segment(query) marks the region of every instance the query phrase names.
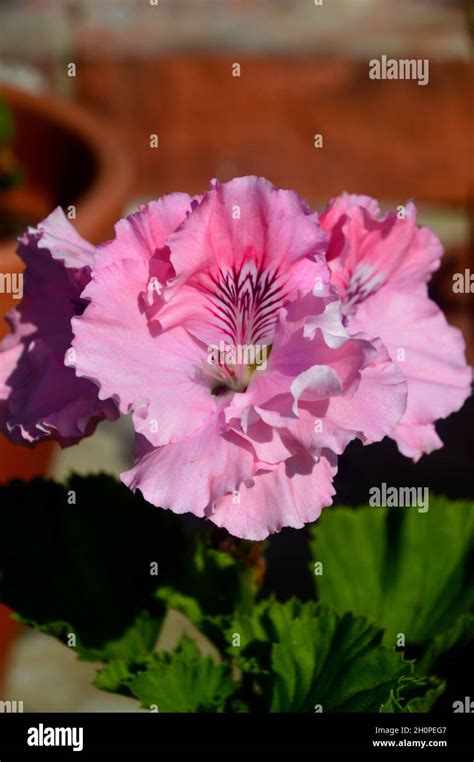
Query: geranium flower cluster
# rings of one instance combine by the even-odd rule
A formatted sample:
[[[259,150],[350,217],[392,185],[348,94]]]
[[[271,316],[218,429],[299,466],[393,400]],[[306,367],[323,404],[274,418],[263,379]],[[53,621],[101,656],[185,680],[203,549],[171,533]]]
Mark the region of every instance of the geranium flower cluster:
[[[24,301],[7,315],[12,331],[0,346],[0,428],[13,442],[31,445],[51,438],[66,447],[91,434],[100,420],[131,414],[136,434],[135,461],[121,479],[155,506],[208,519],[237,537],[260,540],[286,526],[298,528],[316,519],[332,501],[337,458],[355,437],[367,445],[390,435],[403,454],[415,459],[442,446],[433,423],[460,408],[471,391],[471,369],[466,365],[463,338],[429,297],[426,284],[441,260],[442,246],[431,230],[417,225],[415,205],[407,203],[404,215],[381,214],[377,202],[369,197],[344,194],[331,200],[323,214],[317,215],[293,190],[279,190],[262,177],[242,177],[222,184],[214,180],[202,198],[173,193],[150,203],[117,224],[115,239],[95,247],[81,239],[59,208],[20,239],[19,253],[26,263]]]

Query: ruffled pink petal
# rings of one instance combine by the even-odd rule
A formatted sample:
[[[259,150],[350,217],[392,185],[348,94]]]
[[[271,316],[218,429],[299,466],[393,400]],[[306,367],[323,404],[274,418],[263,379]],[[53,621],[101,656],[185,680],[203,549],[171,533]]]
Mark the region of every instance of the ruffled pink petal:
[[[137,259],[148,261],[154,256],[156,252],[164,247],[168,236],[178,228],[191,210],[193,199],[186,193],[171,193],[147,204],[142,204],[138,211],[119,221],[115,227],[115,238],[99,246],[96,255],[95,270],[105,267],[122,259]]]
[[[410,202],[404,208],[404,215],[401,219],[395,211],[381,216],[376,201],[367,197],[344,194],[331,200],[326,211],[320,217],[320,223],[329,237],[328,258],[332,272],[332,283],[345,300],[347,308],[356,307],[360,302],[386,285],[405,291],[426,293],[426,282],[439,266],[442,249],[439,239],[428,228],[416,226],[416,207]]]
[[[436,304],[422,295],[391,292],[389,300],[382,292],[360,306],[350,325],[351,331],[365,330],[380,335],[392,358],[399,366],[408,382],[408,394],[407,409],[401,423],[416,426],[430,424],[460,409],[471,393],[472,371],[466,364],[464,340],[460,331],[448,325],[443,314]],[[428,431],[419,439],[418,456],[433,449],[433,444],[437,444]],[[414,436],[411,449],[416,449]],[[426,440],[428,449],[421,448]]]
[[[43,338],[17,345],[16,351],[10,350],[4,359],[0,353],[0,376],[5,382],[3,388],[9,391],[4,404],[0,403],[2,428],[12,442],[19,444],[31,444],[51,438],[64,447],[75,444],[84,437],[93,433],[99,421],[105,419],[114,420],[119,416],[115,406],[111,400],[99,401],[96,388],[89,382],[76,378],[72,370],[64,365],[64,361],[60,354]]]
[[[176,193],[142,206],[138,212],[117,223],[115,239],[99,247],[93,280],[82,295],[91,302],[84,314],[73,321],[75,358],[74,363],[78,376],[90,379],[100,388],[100,398],[114,397],[123,412],[133,412],[135,429],[156,446],[179,440],[199,428],[217,406],[211,394],[212,383],[202,371],[207,361],[207,348],[200,345],[181,327],[166,335],[156,336],[149,319],[163,304],[163,291],[174,272],[169,260],[168,237],[200,202],[185,194]]]
[[[307,452],[302,451],[273,470],[260,471],[246,484],[241,484],[239,491],[240,498],[238,502],[235,495],[227,495],[220,500],[210,518],[217,526],[225,528],[234,536],[249,540],[262,540],[286,527],[301,528],[307,523],[315,521],[320,515],[323,508],[330,506],[335,493],[332,483],[333,478],[337,470],[335,456],[326,450],[316,463]]]
[[[268,425],[283,426],[298,416],[299,402],[327,399],[335,395],[350,394],[354,392],[360,380],[360,370],[370,362],[377,352],[366,339],[347,339],[336,348],[328,346],[322,330],[307,331],[307,321],[312,318],[312,302],[319,302],[313,297],[294,301],[294,303],[280,314],[273,347],[265,370],[255,372],[245,393],[236,395],[225,412],[228,422],[238,419],[244,422],[250,408],[254,408]],[[305,307],[299,305],[304,301]]]
[[[114,419],[119,414],[111,400],[98,401],[96,388],[87,381],[77,379],[73,370],[65,365],[64,358],[72,337],[71,320],[74,313],[84,308],[80,296],[83,285],[90,277],[94,248],[80,237],[67,220],[61,210],[57,208],[36,230],[32,229],[20,239],[19,254],[26,263],[24,297],[21,305],[10,312],[8,318],[12,332],[0,343],[0,425],[3,432],[15,443],[33,444],[46,439],[54,439],[64,446],[72,445],[93,432],[98,422],[105,418]]]
[[[443,442],[439,437],[433,424],[418,424],[420,425],[400,423],[391,435],[392,439],[396,442],[399,450],[403,455],[412,459],[417,462],[423,454],[428,454],[443,447]]]
[[[288,422],[288,432],[302,446],[312,453],[319,453],[322,448],[328,448],[340,455],[353,438],[358,438],[365,444],[373,443],[392,433],[402,417],[406,408],[407,384],[403,374],[396,364],[391,361],[385,348],[379,340],[374,342],[376,356],[373,361],[369,361],[360,369],[360,381],[354,393],[346,395],[332,396],[326,400],[307,402],[300,405],[297,420]]]
[[[141,441],[137,450],[137,460],[133,468],[121,476],[123,482],[133,491],[140,490],[145,499],[153,505],[167,509],[179,514],[189,512],[201,517],[212,510],[213,503],[224,495],[237,489],[242,480],[250,478],[254,472],[255,457],[250,446],[233,432],[227,432],[221,413],[216,412],[201,429],[182,441],[155,449],[145,441]]]
[[[291,437],[287,436],[285,430],[272,427],[263,422],[254,411],[253,417],[247,424],[244,431],[239,430],[239,435],[248,441],[255,453],[256,459],[259,463],[270,465],[278,464],[286,460],[296,453],[299,448],[296,443],[292,441]]]
[[[472,375],[465,361],[464,344],[461,334],[448,326],[442,313],[428,297],[427,284],[433,271],[439,267],[442,248],[438,239],[428,228],[416,226],[416,210],[413,204],[406,204],[404,219],[394,212],[381,217],[376,201],[367,197],[344,194],[330,202],[319,221],[329,237],[328,256],[333,282],[340,296],[348,330],[352,334],[363,332],[372,337],[379,337],[387,347],[392,360],[397,363],[408,380],[407,409],[398,429],[393,434],[401,451],[417,460],[422,454],[438,449],[441,443],[433,427],[434,422],[459,409],[470,394]]]
[[[214,182],[210,190],[181,227],[168,241],[171,252],[171,262],[176,274],[166,293],[167,304],[156,317],[163,330],[180,323],[205,343],[217,343],[221,340],[238,344],[270,343],[278,309],[286,300],[295,298],[299,291],[309,292],[315,287],[322,297],[328,294],[329,273],[323,258],[326,244],[324,235],[306,206],[295,192],[277,189],[264,178],[244,177],[222,184]]]
[[[63,262],[66,268],[73,270],[92,269],[94,262],[95,247],[80,236],[66,217],[62,209],[58,206],[46,219],[38,224],[37,229],[30,228],[29,234],[33,236],[37,233],[41,233],[38,237],[38,248],[47,250],[53,259]],[[21,253],[25,263],[34,266],[34,249],[27,246]],[[33,253],[33,259],[28,255]]]
[[[91,301],[83,316],[73,321],[76,374],[94,381],[100,388],[99,395],[102,400],[113,396],[123,413],[133,412],[135,429],[156,446],[179,440],[197,430],[216,409],[216,399],[211,395],[212,383],[203,373],[207,360],[206,348],[201,345],[182,327],[154,336],[150,331],[146,315],[140,309],[138,297],[148,274],[148,263],[138,260],[123,259],[106,268],[100,268],[82,296]]]
[[[12,388],[7,382],[16,368],[24,350],[23,344],[21,340],[23,335],[25,338],[30,332],[34,331],[34,326],[22,326],[18,312],[14,309],[6,316],[12,332],[4,338],[0,345],[0,430],[4,433],[7,429],[7,423],[9,416],[9,399],[12,393]]]
[[[360,381],[354,394],[330,398],[325,417],[339,428],[351,431],[366,444],[376,442],[391,434],[404,415],[407,405],[407,383],[404,373],[391,359],[386,348],[379,339],[371,342],[376,351],[376,355],[371,362],[364,367],[360,374]]]

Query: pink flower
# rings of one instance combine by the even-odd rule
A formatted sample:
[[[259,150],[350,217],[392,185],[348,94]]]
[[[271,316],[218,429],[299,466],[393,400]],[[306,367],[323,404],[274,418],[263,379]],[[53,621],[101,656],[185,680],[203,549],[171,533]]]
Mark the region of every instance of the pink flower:
[[[81,296],[90,302],[83,315],[73,319],[77,375],[96,381],[100,399],[114,398],[123,413],[131,413],[137,434],[136,463],[122,478],[132,490],[139,489],[150,503],[180,513],[191,511],[244,538],[261,539],[285,526],[300,527],[318,517],[322,509],[332,502],[336,457],[355,436],[367,443],[381,439],[397,425],[406,408],[406,382],[380,340],[372,341],[362,332],[350,338],[341,322],[339,298],[329,283],[329,270],[325,261],[326,239],[310,210],[293,191],[277,190],[265,179],[248,177],[221,184],[214,182],[202,200],[173,194],[145,207],[118,225],[116,239],[98,248],[94,276]]]
[[[115,419],[118,414],[115,404],[110,401],[99,401],[96,386],[85,380],[77,378],[73,369],[65,365],[65,354],[72,341],[71,318],[83,311],[85,304],[79,296],[90,278],[94,248],[80,237],[58,208],[35,229],[31,229],[21,237],[18,252],[26,264],[24,279],[24,297],[20,306],[11,310],[7,317],[12,332],[0,343],[0,428],[13,443],[33,444],[52,438],[64,446],[71,445],[93,432],[98,422],[104,418]]]
[[[461,333],[448,325],[442,312],[428,296],[427,284],[432,274],[439,266],[442,248],[438,239],[429,229],[416,225],[416,207],[411,203],[407,204],[404,217],[400,220],[395,212],[381,216],[377,202],[369,197],[345,194],[331,200],[326,210],[320,217],[320,224],[329,236],[328,261],[332,273],[331,280],[340,295],[346,327],[351,335],[362,331],[371,337],[380,337],[392,358],[399,366],[408,382],[408,402],[404,417],[391,435],[402,454],[418,460],[421,455],[440,448],[442,443],[436,432],[434,422],[461,408],[471,391],[472,373],[465,360],[464,342]]]

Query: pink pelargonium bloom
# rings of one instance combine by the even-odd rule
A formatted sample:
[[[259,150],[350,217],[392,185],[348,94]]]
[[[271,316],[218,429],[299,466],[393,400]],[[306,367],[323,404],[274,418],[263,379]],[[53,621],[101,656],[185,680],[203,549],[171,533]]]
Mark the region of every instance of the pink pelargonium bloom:
[[[298,528],[315,519],[332,500],[336,457],[351,439],[359,437],[366,443],[378,440],[394,429],[406,409],[406,382],[380,341],[370,342],[364,334],[350,338],[341,322],[338,296],[329,283],[325,237],[311,212],[294,191],[278,190],[262,178],[248,177],[221,184],[214,182],[201,200],[170,194],[120,223],[115,240],[98,248],[95,274],[82,296],[90,302],[83,315],[73,320],[77,374],[97,382],[101,399],[115,398],[123,413],[131,412],[137,434],[136,465],[121,477],[130,488],[140,490],[148,502],[179,513],[191,512],[229,530],[235,536],[256,540],[287,526]],[[152,229],[176,229],[158,249]]]
[[[77,378],[73,369],[65,364],[65,354],[72,341],[71,318],[83,311],[85,304],[80,298],[81,292],[90,279],[95,249],[79,236],[67,219],[61,209],[57,209],[35,229],[30,228],[20,239],[18,253],[25,263],[23,302],[6,315],[12,331],[0,344],[0,429],[13,443],[32,445],[44,440],[56,440],[63,446],[71,445],[93,432],[98,422],[104,418],[115,419],[119,413],[115,405],[111,400],[99,401],[96,386],[86,380]]]
[[[416,209],[413,203],[407,203],[402,219],[394,212],[381,216],[377,201],[366,196],[344,194],[331,200],[319,220],[329,239],[327,257],[331,273],[331,280],[340,295],[345,324],[352,335],[364,331],[371,337],[380,337],[388,349],[390,355],[404,373],[408,384],[407,410],[392,435],[401,453],[417,461],[422,455],[442,447],[442,443],[433,423],[460,409],[471,391],[472,371],[466,364],[464,340],[460,331],[448,325],[443,313],[428,296],[427,284],[433,272],[439,267],[443,247],[430,229],[416,225]]]

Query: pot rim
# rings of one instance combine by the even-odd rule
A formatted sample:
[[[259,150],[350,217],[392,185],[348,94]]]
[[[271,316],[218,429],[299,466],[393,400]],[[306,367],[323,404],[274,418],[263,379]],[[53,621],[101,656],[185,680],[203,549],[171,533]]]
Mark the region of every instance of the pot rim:
[[[0,84],[0,95],[10,104],[41,115],[60,126],[70,134],[76,136],[90,151],[94,156],[97,167],[96,174],[89,188],[77,198],[77,218],[74,222],[74,227],[85,238],[93,243],[99,243],[96,231],[110,214],[107,210],[114,210],[122,206],[131,182],[132,170],[130,162],[118,139],[107,122],[76,103],[48,94],[33,94],[8,85]],[[13,268],[18,268],[15,252],[17,239],[11,238],[0,243],[0,251],[3,261],[11,261]]]

